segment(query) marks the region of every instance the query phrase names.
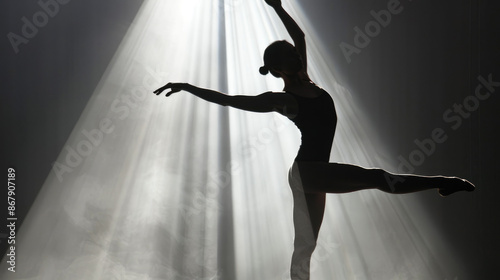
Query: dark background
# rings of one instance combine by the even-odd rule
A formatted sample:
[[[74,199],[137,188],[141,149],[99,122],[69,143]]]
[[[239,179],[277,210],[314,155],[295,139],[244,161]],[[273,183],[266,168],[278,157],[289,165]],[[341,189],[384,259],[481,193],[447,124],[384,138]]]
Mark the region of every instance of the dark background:
[[[499,40],[500,24],[495,17],[500,7],[493,1],[401,1],[402,13],[392,16],[391,23],[380,32],[361,53],[352,55],[352,62],[348,64],[339,47],[340,42],[353,43],[355,25],[362,28],[372,19],[369,11],[386,9],[388,1],[301,0],[301,5],[320,36],[337,79],[352,92],[357,103],[372,121],[382,143],[388,148],[387,159],[397,164],[399,154],[406,158],[416,147],[413,140],[429,138],[433,129],[440,126],[447,132],[448,139],[416,169],[416,173],[454,175],[467,178],[476,184],[478,190],[472,194],[460,194],[443,200],[433,193],[425,192],[417,195],[457,252],[470,260],[468,270],[475,279],[489,279],[497,275],[495,267],[500,256],[500,234],[498,196],[499,169],[497,164],[499,155],[498,138],[499,119],[495,114],[500,109],[499,86],[455,131],[443,119],[443,113],[455,103],[462,103],[465,97],[473,94],[478,82],[477,77],[492,75],[494,81],[500,81],[499,56],[500,44]],[[19,53],[15,53],[7,38],[9,32],[21,34],[22,16],[30,17],[41,8],[36,1],[1,1],[0,8],[2,14],[0,28],[1,39],[0,76],[1,81],[2,143],[1,150],[2,168],[14,167],[16,171],[16,213],[19,225],[39,191],[86,104],[132,21],[142,1],[95,0],[82,1],[74,0],[60,6],[60,10],[28,43],[19,46]],[[0,191],[1,210],[0,214],[1,224],[6,223],[6,191]],[[6,248],[5,238],[0,238],[2,256]],[[6,228],[0,228],[1,233],[5,236]]]

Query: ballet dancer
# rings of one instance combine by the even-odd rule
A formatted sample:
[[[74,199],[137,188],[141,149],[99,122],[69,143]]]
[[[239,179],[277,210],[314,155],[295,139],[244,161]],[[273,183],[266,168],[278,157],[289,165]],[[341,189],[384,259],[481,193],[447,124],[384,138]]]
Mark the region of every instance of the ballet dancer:
[[[253,112],[277,112],[287,117],[297,126],[301,133],[301,144],[297,155],[289,171],[288,178],[294,201],[293,216],[295,235],[290,270],[291,280],[310,279],[310,264],[311,256],[315,248],[325,209],[325,198],[327,193],[345,193],[369,189],[377,189],[388,193],[397,194],[409,193],[433,189],[437,189],[440,196],[447,196],[459,191],[472,191],[476,188],[469,181],[456,177],[405,175],[393,174],[378,168],[369,169],[353,165],[329,162],[330,154],[335,132],[337,120],[334,102],[329,94],[310,79],[307,72],[307,61],[305,35],[298,25],[283,8],[280,0],[264,0],[268,5],[273,8],[285,26],[293,41],[293,45],[286,41],[276,41],[267,47],[263,55],[264,64],[258,71],[263,75],[270,73],[275,77],[283,80],[284,88],[282,92],[266,92],[255,96],[229,95],[209,89],[200,88],[186,83],[168,83],[153,92],[158,95],[168,89],[167,97],[179,91],[186,91],[209,102]]]

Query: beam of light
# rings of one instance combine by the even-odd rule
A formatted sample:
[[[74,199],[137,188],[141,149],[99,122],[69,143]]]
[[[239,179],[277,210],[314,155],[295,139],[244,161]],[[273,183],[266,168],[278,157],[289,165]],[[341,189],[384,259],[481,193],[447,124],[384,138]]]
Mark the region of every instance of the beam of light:
[[[151,92],[166,81],[185,81],[200,86],[227,91],[231,94],[256,94],[270,90],[280,91],[282,84],[279,80],[258,74],[262,52],[270,42],[288,37],[285,29],[264,1],[235,1],[195,0],[172,1],[146,0],[57,160],[59,171],[49,174],[17,237],[17,273],[6,272],[6,258],[0,267],[3,279],[287,279],[293,242],[292,201],[286,174],[299,146],[299,133],[290,121],[279,115],[251,113],[217,106],[180,92],[167,99],[154,96]],[[343,195],[329,195],[318,247],[313,258],[312,279],[444,279],[454,262],[445,243],[439,237],[427,238],[432,230],[426,226],[425,219],[415,208],[404,205],[409,200],[372,191]],[[368,166],[389,167],[383,160],[384,151],[372,144],[373,135],[367,118],[357,110],[349,92],[338,83],[325,62],[324,52],[295,1],[284,1],[285,6],[308,34],[309,68],[312,79],[332,94],[338,109],[339,123],[331,160]]]

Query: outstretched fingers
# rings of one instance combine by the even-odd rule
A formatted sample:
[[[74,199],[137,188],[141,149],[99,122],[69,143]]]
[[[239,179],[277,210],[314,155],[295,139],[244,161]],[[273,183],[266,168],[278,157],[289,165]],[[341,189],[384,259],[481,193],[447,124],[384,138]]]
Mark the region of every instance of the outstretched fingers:
[[[182,90],[182,88],[178,86],[175,86],[178,84],[170,83],[170,82],[165,85],[161,87],[154,91],[154,92],[156,95],[160,95],[161,93],[167,89],[170,89],[170,91],[166,93],[165,97],[166,96],[167,97],[171,95],[176,92],[178,92]]]
[[[157,95],[161,94],[164,90],[168,88],[171,83],[167,83],[167,84],[157,89],[152,93],[155,93]]]
[[[153,92],[153,93],[157,95],[162,94],[160,93],[164,90],[163,87],[161,88],[159,88]]]

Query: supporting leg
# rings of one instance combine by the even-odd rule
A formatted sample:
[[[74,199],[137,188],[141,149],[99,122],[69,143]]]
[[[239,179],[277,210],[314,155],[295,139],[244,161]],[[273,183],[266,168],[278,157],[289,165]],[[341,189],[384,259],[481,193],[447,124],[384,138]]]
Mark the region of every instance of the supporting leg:
[[[294,246],[294,251],[292,256],[291,267],[290,271],[292,280],[310,280],[310,265],[311,257],[316,247],[318,237],[323,217],[325,206],[325,194],[307,194],[303,193],[294,195],[294,209],[293,216],[295,233]],[[304,197],[295,197],[301,195]]]
[[[316,247],[318,237],[324,214],[326,197],[326,194],[313,194],[305,193],[301,190],[300,181],[290,175],[289,180],[293,195],[294,204],[293,213],[294,231],[295,235],[294,242],[294,249],[291,262],[291,267],[290,272],[292,280],[310,280],[310,265],[311,257]]]

